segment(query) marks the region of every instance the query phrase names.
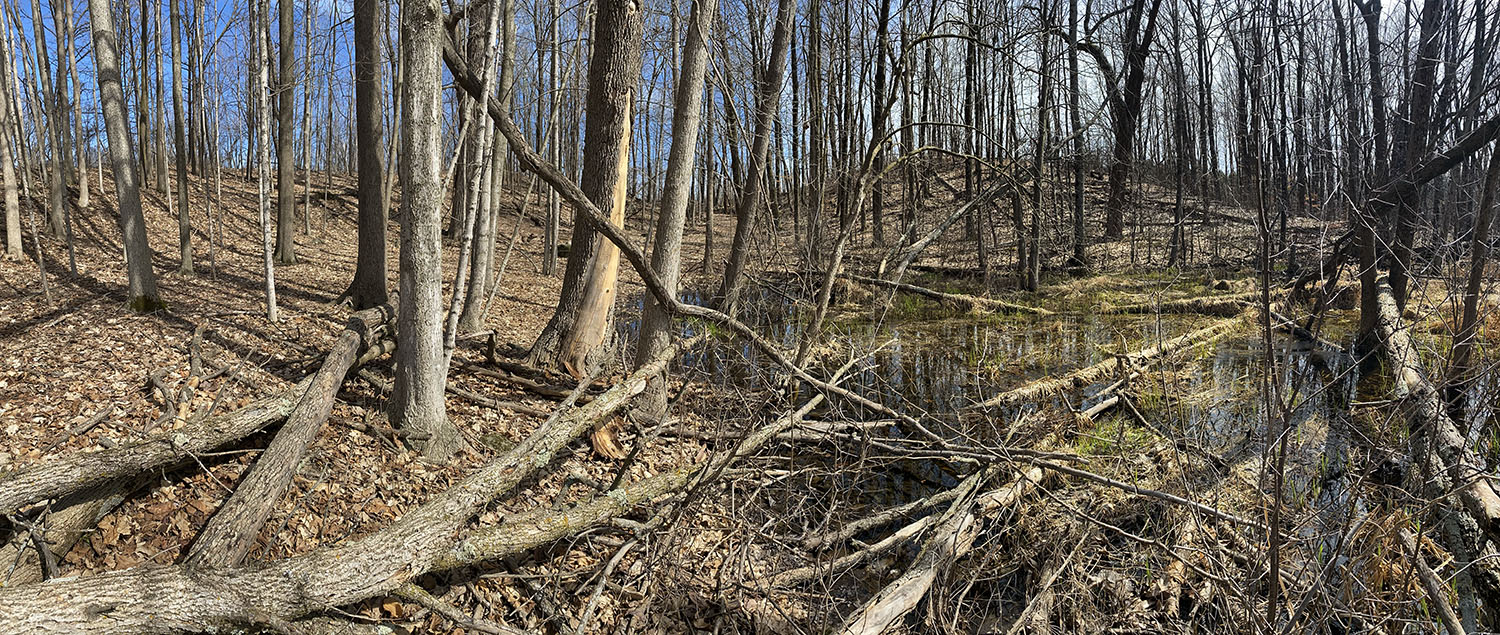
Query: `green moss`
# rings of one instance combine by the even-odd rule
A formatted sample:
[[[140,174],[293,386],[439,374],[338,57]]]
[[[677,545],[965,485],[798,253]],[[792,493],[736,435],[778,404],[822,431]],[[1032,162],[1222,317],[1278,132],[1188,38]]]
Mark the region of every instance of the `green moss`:
[[[137,313],[152,313],[166,309],[166,305],[158,296],[154,295],[147,295],[137,296],[131,299],[128,305],[130,310]]]
[[[1108,455],[1144,449],[1149,444],[1152,434],[1146,430],[1131,424],[1123,416],[1112,416],[1096,422],[1092,429],[1079,435],[1076,443],[1078,453],[1082,455]]]

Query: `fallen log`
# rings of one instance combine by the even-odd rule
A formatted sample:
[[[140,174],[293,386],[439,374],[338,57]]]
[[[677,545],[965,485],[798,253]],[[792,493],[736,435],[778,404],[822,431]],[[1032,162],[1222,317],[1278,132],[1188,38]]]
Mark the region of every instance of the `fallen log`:
[[[196,567],[219,568],[240,564],[248,554],[277,501],[289,486],[307,448],[315,438],[331,412],[335,396],[362,348],[378,342],[396,313],[394,299],[391,304],[364,310],[355,314],[329,349],[323,364],[313,376],[306,391],[266,449],[242,478],[234,493],[210,519],[189,549],[185,562]]]
[[[1261,296],[1259,291],[1243,293],[1152,302],[1147,302],[1103,307],[1099,312],[1105,314],[1152,314],[1187,313],[1231,317],[1237,315],[1251,304],[1259,300]]]
[[[1016,304],[994,299],[962,294],[955,294],[938,291],[905,283],[858,275],[840,273],[840,277],[867,284],[871,284],[920,295],[974,311],[990,311],[1004,313],[1027,313],[1035,315],[1053,315],[1054,313],[1047,309]]]
[[[997,395],[981,403],[979,407],[990,407],[1012,405],[1073,388],[1085,386],[1122,372],[1128,372],[1137,366],[1155,361],[1190,347],[1211,342],[1225,335],[1236,325],[1253,312],[1245,311],[1234,317],[1224,319],[1202,328],[1126,355],[1118,356],[1072,372],[1060,377],[1040,379]]]
[[[158,433],[141,440],[95,452],[75,453],[20,470],[0,479],[0,515],[6,515],[49,498],[62,498],[114,481],[175,464],[192,455],[212,450],[253,434],[290,413],[313,379],[309,376],[288,389],[256,401],[238,410],[190,424],[179,430]]]
[[[87,578],[65,578],[32,585],[0,589],[0,633],[162,633],[195,632],[248,625],[278,628],[295,619],[391,592],[432,569],[451,552],[453,543],[473,516],[550,462],[555,455],[599,421],[626,405],[677,353],[675,345],[591,402],[543,426],[509,452],[489,462],[457,484],[373,535],[260,566],[209,570],[186,566],[140,566]]]
[[[998,509],[1012,505],[1034,484],[1041,482],[1042,469],[1033,467],[1004,487],[976,497],[961,495],[939,521],[911,567],[895,580],[878,592],[845,621],[839,631],[841,635],[883,634],[917,605],[930,589],[939,571],[969,552],[978,534],[980,518]],[[967,486],[971,491],[978,488],[983,479],[976,475]]]
[[[1500,499],[1480,460],[1472,452],[1459,429],[1448,413],[1440,391],[1426,379],[1419,355],[1411,339],[1409,325],[1403,322],[1387,280],[1383,276],[1378,282],[1376,326],[1393,379],[1395,396],[1405,410],[1413,440],[1426,443],[1426,450],[1414,452],[1413,460],[1424,461],[1426,469],[1408,471],[1413,477],[1428,476],[1419,490],[1434,499],[1447,496],[1456,487],[1464,507],[1491,538],[1500,540]]]

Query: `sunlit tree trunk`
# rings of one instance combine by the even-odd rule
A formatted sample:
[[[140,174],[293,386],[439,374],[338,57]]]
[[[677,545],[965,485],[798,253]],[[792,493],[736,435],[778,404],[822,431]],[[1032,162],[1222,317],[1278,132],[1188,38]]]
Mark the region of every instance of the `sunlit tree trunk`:
[[[294,237],[295,217],[295,181],[293,147],[295,132],[294,116],[295,108],[293,99],[296,82],[293,2],[289,0],[280,0],[278,4],[279,14],[278,18],[279,36],[278,42],[279,68],[277,80],[278,98],[276,102],[277,127],[276,135],[277,174],[276,261],[282,264],[292,264],[296,262]]]
[[[633,92],[640,75],[643,27],[640,6],[632,0],[607,0],[598,4],[588,75],[588,111],[580,185],[586,195],[609,214],[610,223],[623,225],[625,196],[627,187]],[[530,358],[535,365],[560,367],[578,376],[586,375],[602,356],[594,355],[608,335],[610,317],[616,293],[619,252],[613,244],[603,244],[595,228],[581,216],[575,221],[559,304],[550,322],[533,345]]]
[[[474,248],[472,252],[470,281],[459,322],[458,332],[476,331],[482,326],[491,280],[495,241],[495,232],[505,179],[509,147],[504,137],[497,130],[489,133],[492,137],[490,164],[482,188],[482,204],[478,207],[480,216],[476,219]],[[498,102],[503,113],[508,117],[513,96],[515,45],[515,0],[499,0],[502,41],[499,64]]]
[[[656,241],[651,257],[652,268],[660,277],[668,292],[676,294],[679,282],[683,233],[690,194],[701,119],[704,82],[709,54],[706,38],[717,10],[717,0],[695,0],[692,4],[675,97],[670,151],[660,214],[657,220]],[[638,367],[653,359],[669,346],[672,332],[670,316],[654,298],[648,296],[645,301],[640,339],[635,361]],[[638,402],[638,410],[653,420],[665,415],[667,400],[665,376],[661,376],[650,382]]]
[[[0,81],[0,188],[3,188],[3,199],[5,218],[5,258],[10,259],[20,259],[24,257],[21,232],[20,207],[15,170],[13,165],[12,146],[12,131],[14,127],[9,91],[14,84],[7,81]],[[2,39],[0,42],[0,69],[9,68],[8,55]],[[0,71],[0,77],[4,77],[4,73]]]
[[[401,225],[399,301],[397,324],[398,341],[393,395],[390,405],[390,420],[399,428],[428,435],[423,454],[431,460],[445,460],[465,444],[454,426],[446,419],[445,394],[447,367],[443,344],[441,233],[443,176],[440,156],[442,152],[442,75],[439,65],[445,36],[439,0],[408,0],[402,3],[403,45],[401,49],[406,76],[402,91],[403,95],[401,180],[404,212]]]
[[[270,180],[270,126],[269,29],[269,0],[252,0],[252,27],[254,43],[251,62],[254,69],[256,114],[255,123],[255,162],[257,174],[257,195],[261,235],[264,282],[268,320],[276,323],[279,319],[275,284],[272,227],[269,186]]]
[[[123,91],[120,79],[118,47],[108,0],[88,0],[96,71],[118,197],[119,221],[126,253],[130,309],[139,312],[149,312],[164,308],[157,290],[141,207],[139,185],[136,178],[136,165],[132,156]]]

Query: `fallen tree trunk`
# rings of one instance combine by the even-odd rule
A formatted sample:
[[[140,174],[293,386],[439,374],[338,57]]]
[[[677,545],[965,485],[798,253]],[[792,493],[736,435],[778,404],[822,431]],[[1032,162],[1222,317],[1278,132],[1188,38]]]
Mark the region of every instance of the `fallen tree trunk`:
[[[976,311],[989,311],[1005,313],[1027,313],[1035,315],[1053,315],[1052,311],[1043,308],[1026,306],[993,299],[963,294],[946,293],[905,283],[851,274],[839,274],[840,276],[860,283],[871,284],[920,295]]]
[[[1043,476],[1041,468],[1032,467],[1007,486],[970,499],[968,494],[960,496],[938,522],[936,528],[910,568],[876,594],[844,622],[839,631],[841,635],[883,634],[919,603],[929,590],[939,571],[970,551],[978,534],[980,518],[998,509],[1012,505],[1035,483],[1039,483]],[[976,475],[969,488],[976,490],[983,478]]]
[[[194,454],[209,451],[251,435],[290,413],[313,380],[309,376],[287,390],[262,398],[239,410],[192,423],[181,429],[159,433],[142,440],[95,452],[71,454],[18,472],[0,480],[0,515],[12,514],[25,507],[50,498],[63,498],[115,480],[132,477],[140,473],[173,465]]]
[[[39,584],[0,589],[0,633],[159,633],[196,632],[249,624],[285,628],[291,620],[390,592],[433,568],[452,552],[452,545],[471,518],[493,500],[507,494],[600,420],[619,410],[677,355],[675,345],[591,402],[538,429],[524,442],[389,526],[369,536],[257,567],[204,570],[188,566],[141,566],[88,578],[59,579]]]
[[[1427,450],[1414,452],[1413,460],[1423,461],[1425,469],[1409,471],[1414,476],[1427,476],[1420,491],[1435,499],[1446,496],[1456,487],[1464,507],[1490,537],[1500,541],[1500,497],[1484,469],[1484,464],[1473,454],[1457,426],[1448,414],[1440,391],[1426,379],[1418,352],[1411,339],[1408,325],[1403,323],[1387,280],[1381,277],[1378,286],[1376,326],[1394,382],[1394,393],[1406,412],[1413,440],[1425,442]]]
[[[72,495],[57,501],[52,508],[34,521],[40,528],[42,541],[53,558],[60,561],[76,543],[80,537],[123,501],[125,496],[142,484],[143,479],[114,481],[92,490]],[[42,581],[47,574],[44,564],[45,554],[40,553],[29,532],[16,526],[9,540],[0,547],[0,586],[12,586]]]
[[[277,501],[289,486],[307,448],[316,437],[330,413],[338,391],[361,349],[379,341],[396,314],[395,300],[390,304],[361,311],[355,314],[330,348],[320,369],[313,375],[309,387],[269,445],[241,480],[234,493],[210,519],[190,548],[185,562],[193,567],[221,568],[240,564],[248,554]]]
[[[1105,307],[1098,312],[1105,314],[1148,314],[1189,313],[1227,317],[1232,317],[1244,311],[1246,307],[1260,299],[1260,291],[1207,297],[1201,297],[1155,302],[1148,302]]]
[[[1118,373],[1126,372],[1141,364],[1155,361],[1195,345],[1211,342],[1225,335],[1237,324],[1252,312],[1246,311],[1234,317],[1224,319],[1197,330],[1126,355],[1118,356],[1072,372],[1061,377],[1040,379],[995,396],[981,403],[980,407],[990,407],[1010,405],[1032,400],[1042,396],[1093,383]]]

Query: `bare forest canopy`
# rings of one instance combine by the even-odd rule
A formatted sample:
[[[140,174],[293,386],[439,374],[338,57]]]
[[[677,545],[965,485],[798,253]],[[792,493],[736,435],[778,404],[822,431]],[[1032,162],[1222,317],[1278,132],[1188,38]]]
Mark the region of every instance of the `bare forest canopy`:
[[[1495,0],[1212,2],[1201,0],[673,0],[0,1],[0,633],[1281,632],[1487,632],[1500,629],[1500,429],[1496,423],[1500,297],[1489,261],[1500,180]]]

